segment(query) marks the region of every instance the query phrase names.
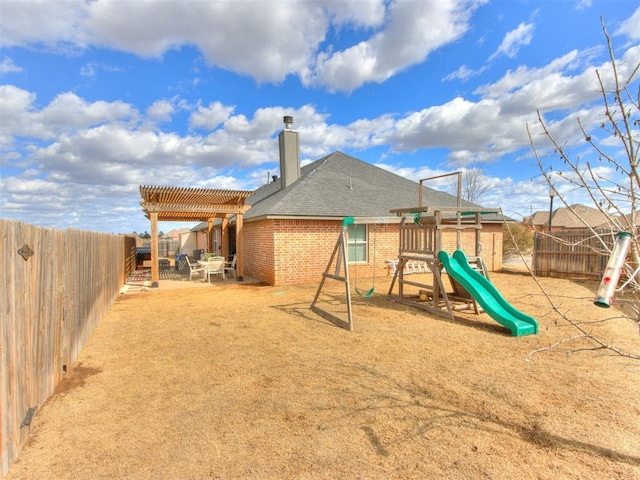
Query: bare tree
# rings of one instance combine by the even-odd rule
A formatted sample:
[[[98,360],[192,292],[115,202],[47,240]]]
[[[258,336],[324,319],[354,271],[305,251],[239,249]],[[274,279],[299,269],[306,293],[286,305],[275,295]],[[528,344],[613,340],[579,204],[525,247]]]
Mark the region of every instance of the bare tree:
[[[477,166],[466,166],[461,169],[462,176],[461,177],[461,193],[462,199],[478,205],[482,202],[492,185],[490,179],[486,177],[482,168],[476,165]],[[451,189],[454,195],[457,195],[458,187],[456,178],[451,185]]]
[[[611,243],[607,238],[621,230],[633,234],[630,251],[625,267],[627,279],[624,286],[633,293],[628,303],[629,309],[622,315],[635,324],[640,318],[640,283],[637,276],[640,264],[640,240],[637,229],[640,187],[640,174],[638,167],[640,144],[640,87],[638,83],[640,63],[630,66],[626,63],[622,69],[615,57],[610,37],[602,19],[602,27],[607,44],[610,70],[602,72],[597,69],[595,73],[603,103],[602,120],[599,126],[600,133],[604,133],[606,138],[600,140],[597,129],[587,126],[579,117],[577,121],[579,130],[597,158],[597,165],[589,161],[582,163],[579,157],[570,152],[569,142],[561,142],[554,135],[541,113],[537,112],[538,123],[544,140],[550,142],[554,153],[553,157],[543,157],[536,145],[531,127],[527,125],[530,143],[538,165],[550,188],[555,188],[557,197],[570,209],[599,240],[604,255],[611,254]],[[556,186],[556,182],[562,182],[586,193],[593,203],[607,218],[610,232],[606,234],[593,229],[567,201],[565,197]],[[596,342],[596,348],[606,348],[622,355],[636,358],[640,357],[623,352],[592,335],[581,325],[562,312],[543,289],[544,294],[556,312],[582,333],[563,341],[587,337]]]

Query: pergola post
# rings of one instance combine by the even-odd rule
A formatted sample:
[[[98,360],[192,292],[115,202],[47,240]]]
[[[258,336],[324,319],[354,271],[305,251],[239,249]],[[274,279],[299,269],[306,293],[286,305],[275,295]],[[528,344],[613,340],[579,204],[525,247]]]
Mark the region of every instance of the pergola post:
[[[228,258],[229,254],[228,228],[228,217],[224,216],[221,220],[221,248],[222,246],[221,254],[225,259]]]
[[[243,217],[243,213],[236,214],[236,267],[237,277],[238,281],[243,281]]]
[[[208,219],[207,234],[207,252],[213,253],[215,254],[213,247],[214,246],[213,229],[213,219]]]
[[[158,212],[150,212],[151,228],[151,287],[158,287],[159,277],[158,245]]]

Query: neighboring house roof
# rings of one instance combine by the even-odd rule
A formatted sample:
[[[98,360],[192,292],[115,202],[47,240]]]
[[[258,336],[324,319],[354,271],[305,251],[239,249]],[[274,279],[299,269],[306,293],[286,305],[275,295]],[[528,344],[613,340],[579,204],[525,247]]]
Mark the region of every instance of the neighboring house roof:
[[[541,226],[548,225],[549,213],[550,212],[539,211],[535,213],[531,216],[524,220],[526,221],[530,221],[532,225],[537,226]]]
[[[631,213],[624,215],[614,215],[610,216],[607,221],[596,227],[602,229],[609,229],[626,231],[630,229],[633,225],[640,226],[640,211],[636,211],[635,214]]]
[[[579,204],[575,204],[568,207],[557,208],[553,213],[552,218],[552,226],[559,228],[574,229],[587,228],[587,226],[595,227],[607,222],[607,216],[598,209]],[[549,212],[538,211],[530,217],[532,225],[537,226],[544,226],[549,224]]]
[[[391,216],[390,210],[397,208],[417,207],[419,184],[415,182],[340,152],[335,152],[301,168],[301,178],[287,188],[281,189],[279,180],[259,188],[246,201],[251,207],[244,216],[246,221],[269,216],[338,217],[354,216],[367,217]],[[423,195],[423,205],[456,207],[457,201],[455,196],[425,187]],[[479,207],[469,202],[463,201],[463,206]]]
[[[202,230],[208,230],[208,222],[200,222],[190,229],[188,229],[192,232],[196,232]],[[215,221],[214,219],[214,224],[222,222],[218,219],[216,219]]]
[[[189,229],[187,228],[184,228],[180,229],[174,229],[168,232],[164,235],[164,239],[165,238],[179,239],[181,234],[185,233],[189,233]]]

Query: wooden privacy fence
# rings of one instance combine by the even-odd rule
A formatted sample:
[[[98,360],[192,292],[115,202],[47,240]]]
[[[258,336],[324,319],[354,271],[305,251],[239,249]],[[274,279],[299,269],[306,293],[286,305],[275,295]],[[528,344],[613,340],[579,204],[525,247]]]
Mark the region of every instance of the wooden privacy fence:
[[[0,234],[2,241],[0,272],[2,279],[0,286],[0,472],[3,479],[28,436],[32,417],[53,392],[67,368],[74,364],[81,349],[118,294],[129,273],[135,269],[136,257],[135,238],[70,229],[61,231],[0,219]]]
[[[609,249],[604,248],[599,238],[591,230],[585,229],[570,231],[557,231],[550,234],[542,232],[536,232],[534,239],[534,247],[532,265],[534,273],[538,276],[542,276],[566,278],[578,278],[599,280],[606,267],[609,257],[609,252],[614,243],[616,234],[609,231],[599,231],[598,233]]]
[[[180,240],[170,239],[158,239],[158,257],[173,257],[180,252]],[[151,244],[151,240],[143,239],[140,246],[144,247],[148,247],[150,252]]]

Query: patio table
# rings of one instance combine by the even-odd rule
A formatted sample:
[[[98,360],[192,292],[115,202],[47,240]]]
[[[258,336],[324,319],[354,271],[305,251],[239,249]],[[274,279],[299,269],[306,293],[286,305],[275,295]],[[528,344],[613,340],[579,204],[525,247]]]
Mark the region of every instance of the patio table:
[[[206,277],[208,282],[210,280],[209,273],[209,262],[213,260],[218,260],[222,261],[222,266],[215,270],[217,273],[219,272],[223,281],[226,281],[226,275],[224,271],[224,267],[225,261],[223,257],[212,257],[207,260],[198,260],[197,263],[205,268],[205,279]]]

